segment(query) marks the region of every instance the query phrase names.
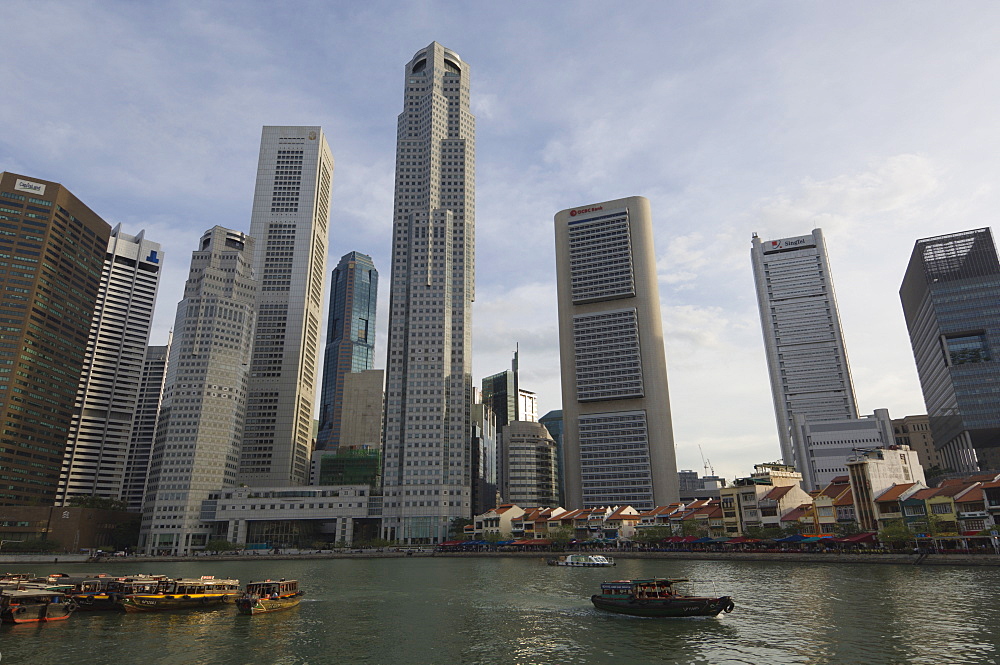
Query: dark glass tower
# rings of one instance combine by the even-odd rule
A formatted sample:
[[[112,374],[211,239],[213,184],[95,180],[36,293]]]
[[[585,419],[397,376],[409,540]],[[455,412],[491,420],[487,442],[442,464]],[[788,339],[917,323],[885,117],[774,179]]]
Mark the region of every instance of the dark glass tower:
[[[337,267],[332,273],[330,302],[321,394],[319,431],[316,450],[336,451],[339,445],[345,374],[373,369],[378,274],[370,257],[358,252],[350,252],[342,257]]]
[[[900,291],[900,295],[936,449],[941,453],[945,466],[956,471],[1000,469],[1000,267],[991,231],[985,228],[919,240],[914,247]]]

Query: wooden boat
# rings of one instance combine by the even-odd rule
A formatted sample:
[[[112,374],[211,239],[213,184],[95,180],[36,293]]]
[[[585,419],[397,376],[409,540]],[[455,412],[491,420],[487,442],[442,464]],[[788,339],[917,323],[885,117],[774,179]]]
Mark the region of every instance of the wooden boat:
[[[121,603],[126,612],[142,612],[213,608],[224,603],[233,602],[240,592],[239,580],[217,580],[211,576],[204,576],[198,579],[190,579],[180,578],[173,581],[167,588],[150,593],[135,593],[126,595]]]
[[[572,567],[608,567],[616,565],[613,558],[602,555],[580,554],[573,554],[552,558],[547,560],[548,565]]]
[[[3,623],[14,624],[66,620],[75,609],[75,603],[61,592],[38,589],[5,589],[0,594],[0,619]]]
[[[675,584],[689,581],[684,579],[651,578],[635,580],[621,580],[602,583],[600,594],[596,594],[591,597],[592,602],[596,608],[612,612],[645,617],[668,617],[715,616],[722,612],[731,612],[735,605],[729,596],[715,597],[695,596],[683,594],[674,588]]]
[[[136,575],[134,576],[114,578],[106,577],[82,580],[68,593],[76,602],[78,611],[124,611],[123,601],[126,596],[136,594],[155,594],[164,593],[174,582],[163,575]]]
[[[245,591],[236,600],[237,611],[241,614],[251,615],[288,609],[299,604],[304,593],[299,590],[297,580],[282,580],[276,581],[269,580],[248,583]]]

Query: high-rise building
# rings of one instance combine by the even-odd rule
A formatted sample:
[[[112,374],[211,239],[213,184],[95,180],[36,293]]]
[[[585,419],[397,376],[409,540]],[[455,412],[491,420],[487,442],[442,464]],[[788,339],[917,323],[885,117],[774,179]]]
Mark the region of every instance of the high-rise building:
[[[135,236],[123,233],[119,224],[112,230],[101,278],[101,287],[93,316],[87,349],[65,452],[56,503],[64,506],[73,496],[94,496],[117,500],[124,499],[125,482],[134,417],[137,409],[144,364],[163,258],[160,245],[145,238],[144,231]]]
[[[255,321],[257,282],[253,272],[254,237],[217,226],[204,233],[192,258],[183,298],[178,305],[169,352],[164,391],[149,472],[140,537],[140,548],[147,553],[186,554],[202,548],[213,537],[228,538],[236,535],[215,533],[214,523],[201,520],[203,504],[225,487],[236,485],[246,413],[249,374]]]
[[[497,444],[498,434],[495,415],[489,404],[483,402],[481,395],[473,403],[471,440],[472,456],[471,470],[472,482],[472,502],[473,514],[477,515],[496,507],[498,492],[497,478],[498,474],[498,465]]]
[[[803,476],[802,486],[807,491],[817,491],[827,486],[837,477],[847,474],[846,462],[863,449],[892,446],[895,442],[891,418],[887,409],[876,409],[872,415],[838,420],[810,421],[797,414],[793,415],[794,427],[793,438],[797,463],[796,468]]]
[[[370,257],[358,252],[350,252],[342,257],[332,276],[320,406],[317,450],[336,450],[340,441],[345,378],[347,374],[371,370],[374,365],[375,327],[377,300],[378,274]]]
[[[544,425],[555,442],[557,454],[557,476],[559,483],[559,505],[567,505],[565,490],[565,470],[566,466],[564,445],[563,440],[563,420],[562,409],[550,411],[537,420]]]
[[[313,409],[317,391],[322,307],[329,229],[330,200],[334,162],[321,127],[264,126],[262,137],[249,235],[256,239],[254,272],[259,282],[256,331],[251,364],[246,428],[239,466],[240,481],[252,485],[308,484],[313,427]]]
[[[943,472],[944,462],[940,453],[935,446],[930,426],[930,418],[925,414],[919,414],[892,420],[896,445],[906,445],[916,452],[920,463],[928,477]]]
[[[387,379],[384,478],[384,534],[387,539],[411,543],[428,543],[446,540],[452,519],[471,517],[471,502],[472,310],[474,296],[475,198],[475,122],[470,110],[470,68],[456,53],[435,42],[417,52],[405,67],[404,108],[398,119]]]
[[[520,420],[534,422],[538,420],[537,411],[537,398],[535,393],[520,388],[518,375],[519,365],[519,352],[515,350],[511,369],[485,377],[482,381],[482,404],[488,405],[494,416],[496,428],[495,448],[497,458],[495,464],[497,474],[496,483],[502,498],[507,501],[507,479],[502,475],[507,466],[506,460],[507,450],[504,440],[504,427],[512,422]]]
[[[51,504],[55,501],[64,453],[101,280],[111,229],[107,223],[60,184],[7,172],[0,173],[0,286],[0,424],[0,467],[3,477],[0,492],[0,506]]]
[[[130,442],[127,453],[124,488],[122,492],[122,500],[126,502],[130,512],[141,512],[149,471],[152,448],[154,444],[166,372],[169,343],[165,346],[148,346],[145,354]]]
[[[952,471],[1000,470],[1000,310],[1000,265],[990,228],[974,230],[917,240],[899,291],[935,446],[942,455],[944,466]]]
[[[567,504],[589,508],[627,504],[643,511],[678,500],[678,489],[650,205],[646,198],[636,196],[563,210],[555,215],[556,261]]]
[[[811,234],[764,242],[753,234],[751,256],[782,459],[785,463],[798,467],[792,433],[794,416],[798,415],[808,421],[857,419],[858,413],[824,239],[821,229],[814,229]]]
[[[504,463],[504,474],[508,481],[508,495],[504,497],[506,502],[513,503],[521,506],[544,507],[554,507],[559,506],[556,445],[545,426],[537,422],[521,421],[514,421],[504,427],[504,437],[507,444],[507,453]]]

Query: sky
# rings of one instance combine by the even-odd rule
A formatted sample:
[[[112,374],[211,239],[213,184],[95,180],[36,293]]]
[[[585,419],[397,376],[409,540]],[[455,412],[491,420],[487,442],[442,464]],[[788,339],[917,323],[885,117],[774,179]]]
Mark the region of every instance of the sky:
[[[385,367],[396,119],[402,108],[404,65],[433,40],[455,51],[470,66],[477,141],[476,298],[473,311],[474,381],[509,368],[515,347],[520,349],[520,384],[538,394],[540,414],[560,407],[553,216],[559,210],[638,194],[651,201],[678,467],[735,478],[780,457],[750,262],[751,235],[767,240],[824,231],[860,412],[886,407],[893,418],[925,412],[897,292],[916,239],[990,226],[1000,205],[1000,4],[989,2],[644,1],[613,8],[609,2],[443,1],[157,2],[6,0],[0,46],[0,169],[61,183],[112,225],[161,243],[166,255],[150,344],[165,344],[198,238],[214,224],[248,232],[261,129],[265,125],[322,125],[335,160],[328,273],[349,250],[370,254],[381,274],[376,367]]]

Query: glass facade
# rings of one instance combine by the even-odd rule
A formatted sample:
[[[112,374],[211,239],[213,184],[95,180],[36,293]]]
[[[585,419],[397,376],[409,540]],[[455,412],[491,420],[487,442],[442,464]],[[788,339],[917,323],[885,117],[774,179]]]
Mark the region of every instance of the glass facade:
[[[900,291],[901,299],[936,448],[942,453],[945,466],[956,471],[1000,469],[1000,368],[994,349],[1000,349],[1000,269],[991,230],[985,228],[920,240],[916,243]]]
[[[378,274],[370,257],[358,252],[350,252],[342,257],[331,278],[331,291],[320,405],[319,429],[316,450],[337,450],[340,442],[345,374],[373,369],[374,360],[375,328],[378,282]]]

